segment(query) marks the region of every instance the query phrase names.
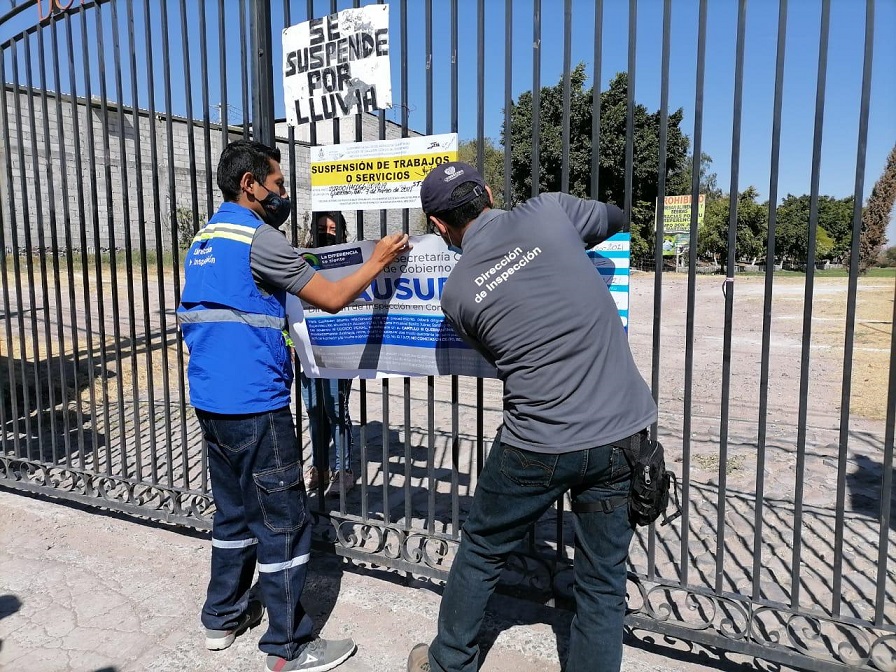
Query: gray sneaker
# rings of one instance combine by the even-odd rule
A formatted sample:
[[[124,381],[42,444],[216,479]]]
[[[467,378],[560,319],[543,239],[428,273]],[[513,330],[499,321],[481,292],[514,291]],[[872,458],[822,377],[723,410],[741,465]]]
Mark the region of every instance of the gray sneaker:
[[[237,624],[233,629],[225,630],[217,630],[205,629],[206,641],[206,648],[209,650],[223,650],[229,647],[234,642],[235,638],[247,630],[256,626],[261,622],[264,614],[264,606],[259,600],[250,600],[246,610],[240,618]]]
[[[298,658],[288,661],[278,656],[268,655],[266,661],[266,672],[323,672],[333,669],[345,661],[355,652],[357,647],[352,639],[340,640],[328,640],[317,638],[307,645]]]

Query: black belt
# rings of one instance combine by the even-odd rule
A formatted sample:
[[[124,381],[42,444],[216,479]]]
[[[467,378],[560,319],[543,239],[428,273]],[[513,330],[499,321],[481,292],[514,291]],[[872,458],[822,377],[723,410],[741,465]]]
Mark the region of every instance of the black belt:
[[[598,512],[609,513],[622,506],[627,504],[629,498],[627,493],[613,498],[592,502],[579,502],[573,499],[570,510],[575,513],[585,513]],[[645,429],[633,435],[610,444],[623,450],[631,466],[634,460],[639,455],[642,442],[647,440],[649,430]]]

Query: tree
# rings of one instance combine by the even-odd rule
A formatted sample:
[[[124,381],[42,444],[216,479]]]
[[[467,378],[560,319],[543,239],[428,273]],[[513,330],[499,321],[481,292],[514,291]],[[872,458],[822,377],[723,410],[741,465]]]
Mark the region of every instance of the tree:
[[[891,246],[884,251],[880,256],[880,265],[886,267],[896,267],[896,246]]]
[[[889,155],[882,174],[875,184],[864,209],[860,245],[859,271],[863,273],[875,264],[879,253],[886,240],[886,228],[890,218],[896,198],[896,145]]]
[[[852,196],[842,199],[823,195],[818,197],[816,243],[815,255],[817,259],[832,259],[841,257],[848,252],[851,239],[851,226],[854,200]],[[777,223],[775,241],[776,253],[793,261],[806,260],[808,255],[808,228],[810,223],[811,205],[810,195],[795,196],[788,194],[776,211]]]
[[[482,174],[487,185],[491,188],[495,207],[500,208],[505,207],[504,188],[505,184],[504,173],[504,153],[491,138],[485,138],[483,144],[483,159]],[[477,167],[478,157],[478,142],[474,140],[467,140],[459,143],[458,150],[458,159]]]
[[[569,193],[582,197],[593,197],[622,206],[625,198],[625,155],[628,81],[626,73],[619,73],[612,80],[608,89],[600,94],[600,130],[598,164],[598,194],[591,194],[592,126],[592,105],[594,88],[585,89],[585,64],[579,64],[570,75]],[[563,161],[562,125],[563,119],[563,80],[556,86],[541,88],[540,121],[538,128],[533,127],[533,97],[531,91],[524,92],[511,104],[510,129],[502,128],[502,144],[511,141],[513,201],[529,198],[532,190],[532,137],[537,133],[540,140],[538,182],[539,192],[560,190]],[[658,190],[658,172],[660,115],[658,111],[650,113],[645,106],[636,104],[634,112],[632,195],[632,251],[635,258],[642,258],[652,253],[654,208]],[[668,115],[666,167],[666,181],[681,180],[680,174],[689,168],[687,161],[689,142],[680,127],[684,112],[680,108]]]
[[[707,201],[723,198],[723,192],[718,186],[717,174],[711,169],[712,157],[703,151],[701,155],[700,168],[699,193],[706,195]],[[666,195],[672,195],[691,194],[691,189],[693,154],[688,154],[684,169],[669,178],[666,184]]]
[[[737,204],[737,213],[735,259],[748,259],[752,262],[765,255],[768,226],[768,203],[757,203],[758,190],[751,185],[738,195]],[[730,211],[730,202],[728,196],[723,196],[707,202],[703,225],[699,229],[697,247],[699,256],[712,258],[724,268],[727,264]]]

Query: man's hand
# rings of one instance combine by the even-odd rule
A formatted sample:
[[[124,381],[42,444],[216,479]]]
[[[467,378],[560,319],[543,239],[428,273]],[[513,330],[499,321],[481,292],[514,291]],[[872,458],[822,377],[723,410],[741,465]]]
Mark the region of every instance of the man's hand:
[[[298,293],[299,297],[315,306],[332,313],[337,312],[353,301],[401,252],[411,249],[407,234],[392,234],[381,239],[377,244],[370,258],[353,273],[334,282],[329,281],[320,274],[315,274]]]
[[[388,265],[401,253],[412,248],[408,242],[409,238],[407,234],[392,234],[384,237],[377,244],[370,258],[381,269]]]

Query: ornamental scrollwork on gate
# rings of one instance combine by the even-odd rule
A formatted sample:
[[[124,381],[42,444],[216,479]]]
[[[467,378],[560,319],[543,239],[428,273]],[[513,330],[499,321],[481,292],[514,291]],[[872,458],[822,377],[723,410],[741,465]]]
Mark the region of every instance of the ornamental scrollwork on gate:
[[[640,577],[630,572],[628,587],[628,612],[682,629],[708,631],[721,640],[749,642],[765,649],[783,651],[830,664],[832,669],[877,670],[884,672],[896,671],[896,633],[816,613],[796,612],[783,605],[756,604],[748,599],[720,595],[676,585],[649,585]]]
[[[38,488],[44,488],[55,496],[75,496],[97,498],[98,504],[121,510],[138,510],[148,516],[165,519],[189,519],[201,527],[208,527],[214,510],[211,494],[186,490],[164,485],[133,480],[110,474],[98,474],[63,465],[50,465],[8,456],[0,456],[0,480],[8,481],[14,487],[18,484]]]

